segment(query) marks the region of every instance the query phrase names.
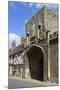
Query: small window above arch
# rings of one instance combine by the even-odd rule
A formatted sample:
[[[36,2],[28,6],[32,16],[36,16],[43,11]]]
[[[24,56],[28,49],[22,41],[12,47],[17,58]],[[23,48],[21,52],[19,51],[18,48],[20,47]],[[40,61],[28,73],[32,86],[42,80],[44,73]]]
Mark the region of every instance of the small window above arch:
[[[38,25],[38,29],[41,29],[41,25]]]
[[[27,37],[29,37],[29,32],[27,32]]]

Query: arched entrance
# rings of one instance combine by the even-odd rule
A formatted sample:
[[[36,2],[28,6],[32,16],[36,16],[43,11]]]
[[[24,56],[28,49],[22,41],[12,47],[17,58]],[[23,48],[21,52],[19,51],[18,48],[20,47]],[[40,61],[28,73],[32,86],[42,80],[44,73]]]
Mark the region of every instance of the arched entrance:
[[[43,65],[44,67],[43,63],[44,65],[43,61],[44,55],[43,56],[43,51],[40,47],[33,45],[29,50],[27,53],[29,63],[29,67],[32,80],[33,79],[35,79],[43,81]]]

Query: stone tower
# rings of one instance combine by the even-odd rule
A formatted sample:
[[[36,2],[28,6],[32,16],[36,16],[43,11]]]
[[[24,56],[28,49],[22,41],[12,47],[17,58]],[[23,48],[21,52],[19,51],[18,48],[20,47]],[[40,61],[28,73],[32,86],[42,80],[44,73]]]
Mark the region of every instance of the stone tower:
[[[29,32],[29,38],[33,37],[34,36],[38,37],[38,32],[40,37],[41,38],[45,38],[45,32],[49,31],[47,30],[51,31],[51,33],[58,31],[58,14],[56,14],[50,10],[49,9],[47,6],[44,6],[40,11],[36,13],[36,15],[31,17],[31,19],[27,22],[26,27],[26,33]],[[38,31],[38,29],[39,29],[39,30]]]
[[[26,37],[28,32],[29,34],[29,38],[30,46],[27,48],[29,48],[27,52],[27,55],[29,63],[30,66],[29,66],[31,77],[35,79],[46,81],[48,80],[52,82],[58,82],[58,14],[57,14],[53,12],[46,6],[45,6],[33,16],[31,18],[26,24]],[[49,34],[50,31],[50,36]],[[40,62],[40,66],[39,64]]]

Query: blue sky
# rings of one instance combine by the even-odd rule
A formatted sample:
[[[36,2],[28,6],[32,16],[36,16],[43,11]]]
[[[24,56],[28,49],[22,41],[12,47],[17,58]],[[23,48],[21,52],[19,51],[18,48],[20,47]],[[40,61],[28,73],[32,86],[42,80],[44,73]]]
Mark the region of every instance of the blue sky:
[[[45,5],[47,5],[52,11],[57,12],[58,12],[58,5],[54,4],[45,4],[33,3],[29,2],[31,3],[25,2],[21,2],[13,1],[9,1],[8,4],[8,25],[9,39],[9,48],[11,48],[12,44],[12,42],[15,38],[16,42],[17,45],[21,43],[21,36],[24,36],[25,34],[25,25],[29,19],[30,18],[39,10]]]

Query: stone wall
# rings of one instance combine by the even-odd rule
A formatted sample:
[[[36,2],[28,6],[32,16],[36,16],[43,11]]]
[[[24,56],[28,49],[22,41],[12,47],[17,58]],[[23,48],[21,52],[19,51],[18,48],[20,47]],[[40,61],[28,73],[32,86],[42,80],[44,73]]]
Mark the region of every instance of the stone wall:
[[[40,41],[36,43],[38,44],[37,45],[43,48],[44,52],[44,80],[49,80],[48,76],[49,70],[48,72],[49,69],[47,68],[50,67],[50,78],[51,82],[58,82],[58,46],[57,37],[57,33],[56,36],[54,32],[58,31],[58,24],[59,26],[58,21],[58,14],[56,14],[50,10],[49,11],[48,7],[44,7],[37,13],[36,14],[36,15],[31,18],[26,25],[26,33],[29,32],[29,38],[33,37],[31,36],[36,36],[37,38],[38,32],[38,25],[41,25],[41,32],[39,32],[40,36],[40,37],[44,35],[44,33],[47,34],[45,32],[49,30],[49,32],[50,30],[53,38],[50,37],[51,41],[50,42],[50,65],[48,66],[48,53],[49,55],[48,50],[48,46],[46,42],[46,38],[42,38],[42,41],[39,37]],[[53,32],[54,34],[55,35],[52,34]],[[55,39],[56,37],[56,41]]]
[[[29,62],[26,51],[25,50],[24,62],[24,74],[25,78],[29,79],[28,78],[30,79],[31,77],[29,66]]]
[[[48,7],[44,6],[46,7],[44,7],[38,12],[33,16],[31,18],[27,23],[26,26],[26,33],[29,32],[30,38],[33,36],[37,36],[38,34],[38,25],[41,25],[41,29],[42,29],[40,32],[40,36],[43,36],[44,32],[48,30],[52,31],[50,32],[52,33],[56,31],[58,31],[58,24],[59,26],[58,21],[58,14],[55,13],[48,9]]]
[[[43,59],[44,59],[43,62],[43,67],[44,71],[43,69],[44,73],[43,71],[44,75],[44,81],[47,81],[48,79],[48,46],[45,40],[42,41],[38,43],[40,44],[38,44],[41,48],[42,46],[44,56]],[[45,46],[45,44],[46,44],[46,45]]]
[[[51,82],[56,82],[57,84],[58,80],[58,39],[52,39],[54,40],[50,41],[50,78]]]
[[[37,36],[38,34],[37,30],[38,32],[38,26],[39,24],[43,25],[44,21],[44,11],[42,9],[41,12],[39,12],[34,16],[30,19],[26,25],[26,33],[29,32],[30,38],[33,36]]]
[[[55,13],[50,10],[47,9],[45,12],[45,27],[46,29],[51,31],[51,33],[58,31],[58,24],[59,26],[58,21],[58,14]]]

